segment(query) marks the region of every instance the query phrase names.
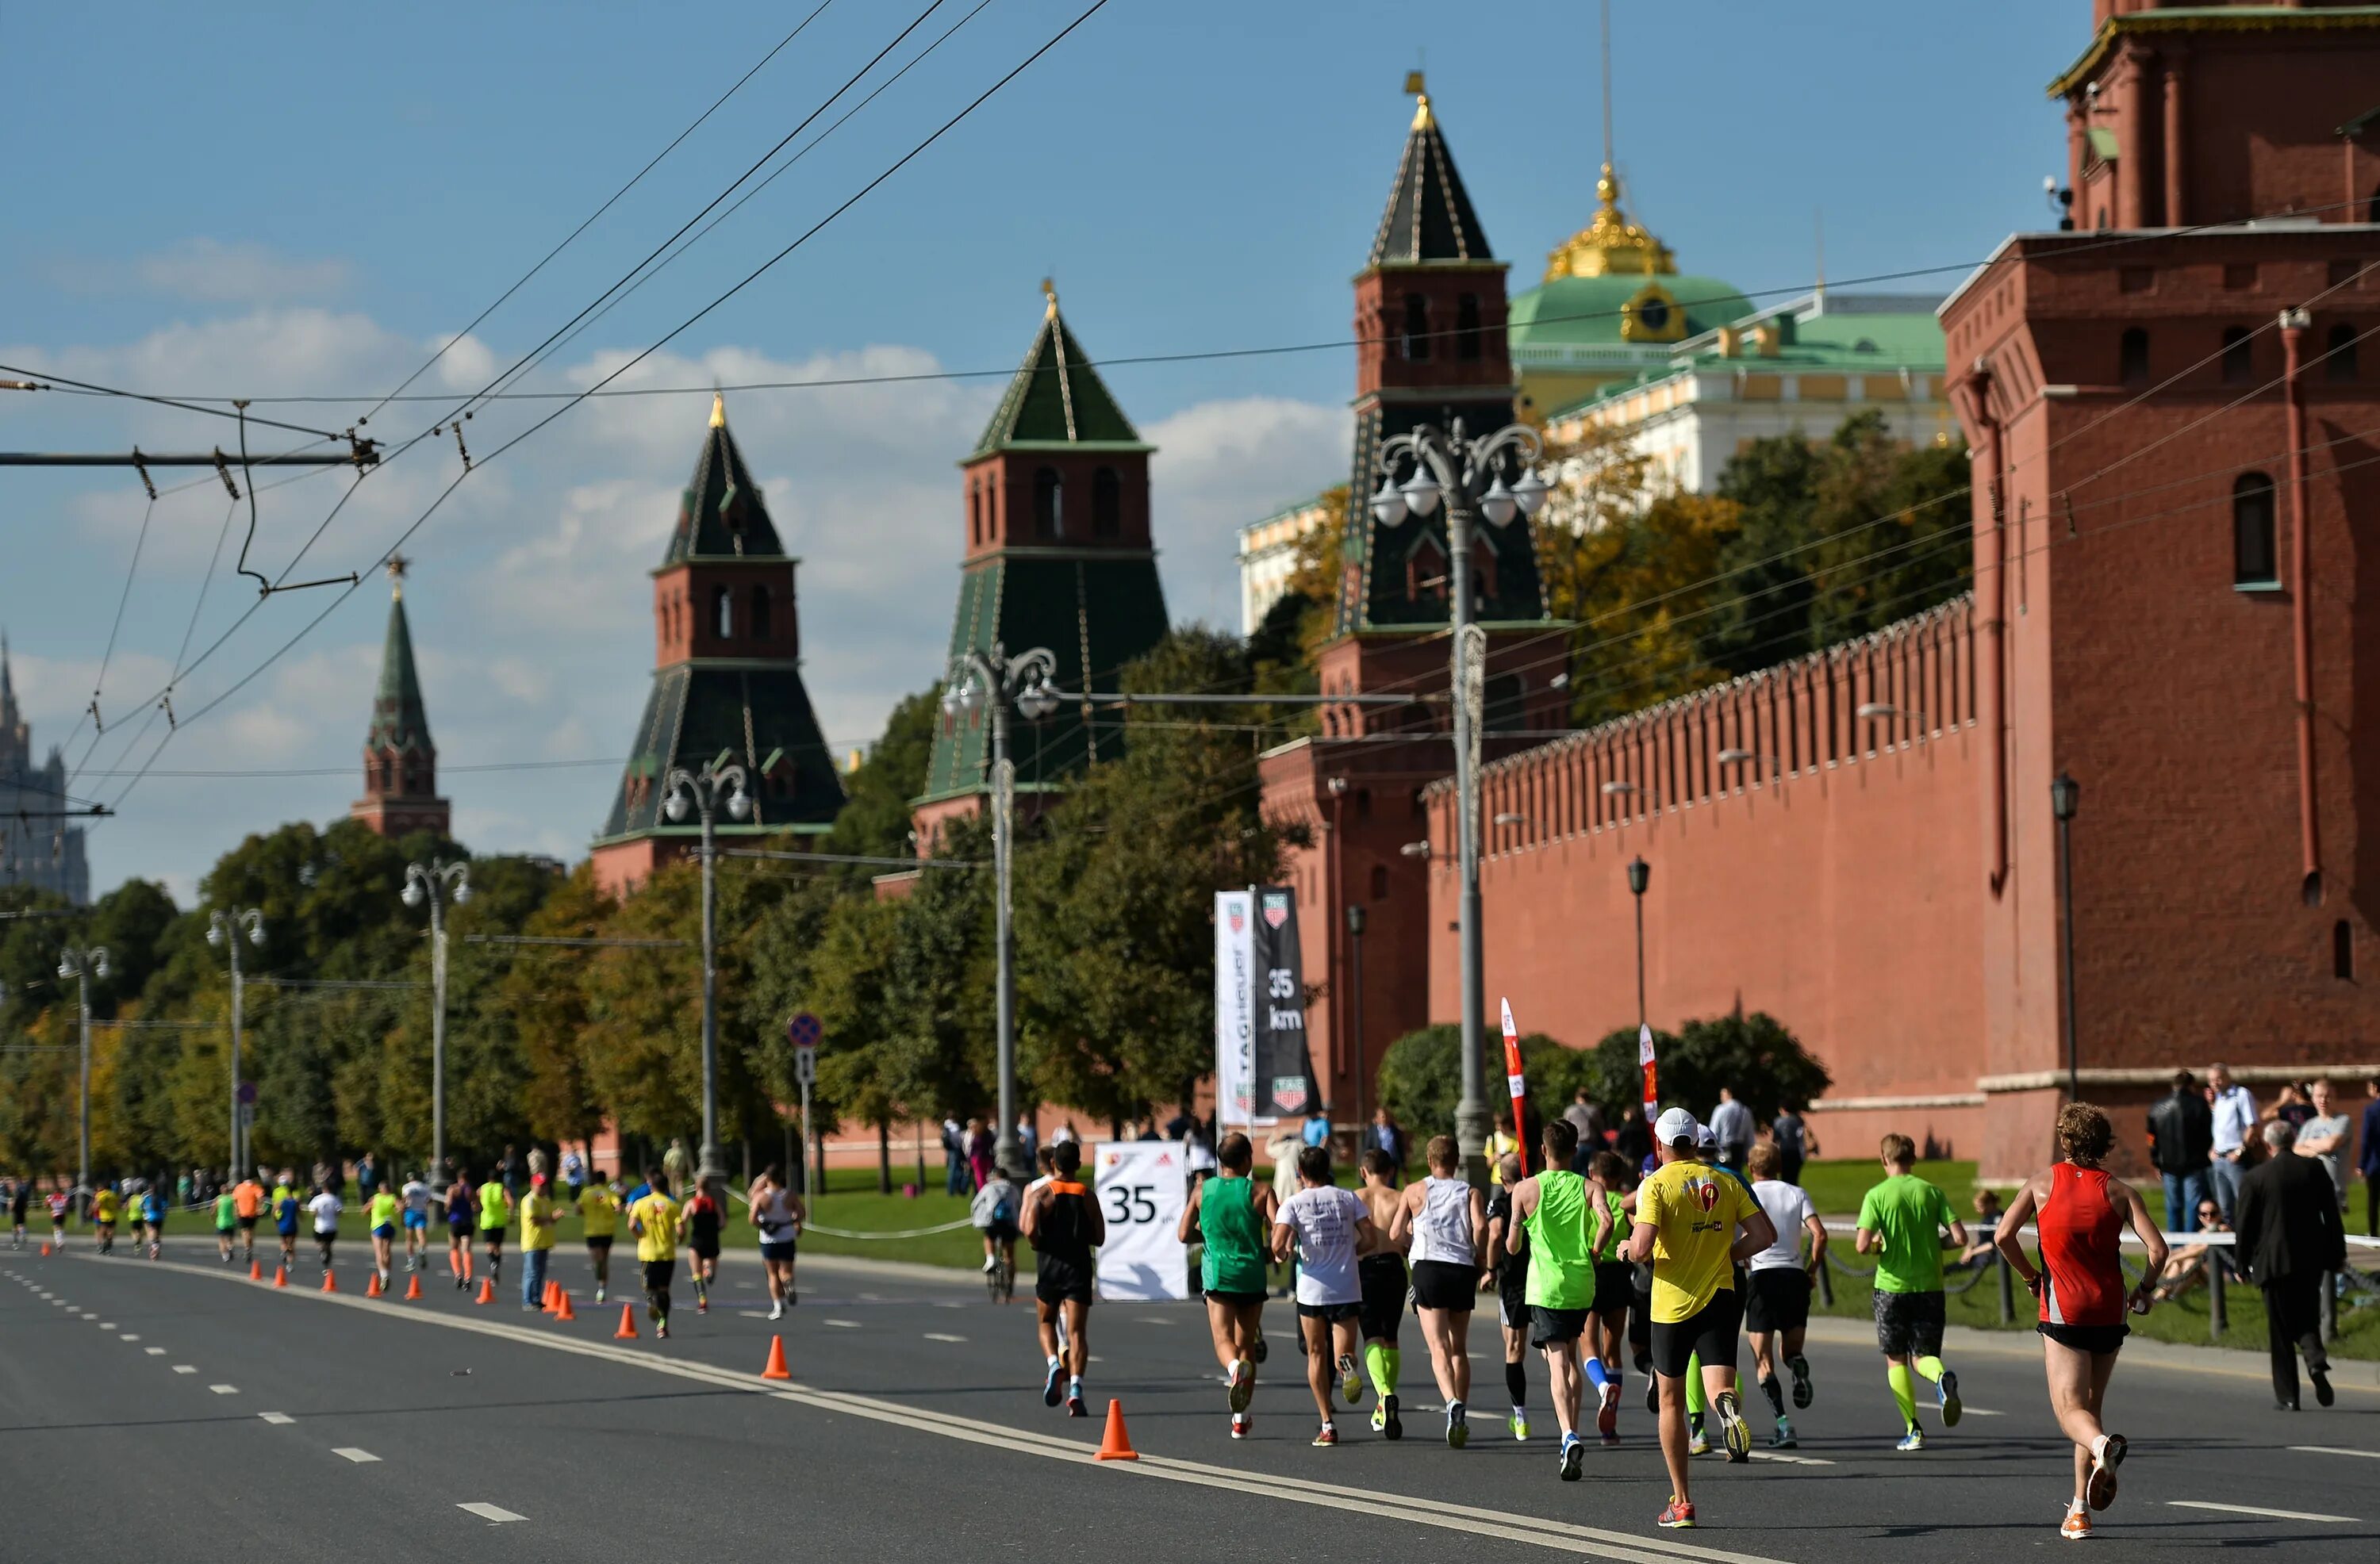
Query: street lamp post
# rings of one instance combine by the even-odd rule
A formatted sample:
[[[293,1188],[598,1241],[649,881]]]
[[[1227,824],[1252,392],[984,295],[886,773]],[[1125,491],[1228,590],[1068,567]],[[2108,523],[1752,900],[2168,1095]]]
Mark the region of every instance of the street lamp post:
[[[1363,990],[1363,940],[1366,919],[1366,909],[1359,903],[1350,902],[1344,908],[1345,924],[1350,939],[1351,980],[1349,993],[1351,1019],[1349,1038],[1354,1060],[1356,1122],[1359,1140],[1366,1134],[1362,1126],[1367,1122],[1365,1102],[1366,1057],[1364,1048]]]
[[[1627,878],[1634,905],[1637,988],[1639,1003],[1640,1033],[1647,1022],[1646,992],[1645,970],[1644,897],[1649,884],[1651,866],[1639,855],[1627,865]]]
[[[109,972],[109,953],[103,945],[79,949],[69,948],[62,952],[57,971],[60,979],[76,978],[79,986],[79,1163],[78,1194],[87,1202],[91,1192],[90,1083],[91,1079],[91,1013],[89,988],[91,977],[105,978]]]
[[[1056,670],[1056,656],[1046,648],[1034,648],[1010,658],[996,641],[986,653],[969,649],[953,658],[941,702],[946,715],[953,719],[990,707],[995,870],[996,1015],[997,1126],[995,1134],[995,1162],[1002,1170],[1021,1170],[1016,1133],[1012,889],[1014,769],[1007,752],[1009,708],[1036,721],[1055,712],[1061,701],[1050,682]]]
[[[407,907],[429,906],[431,936],[432,998],[432,1111],[431,1184],[439,1189],[445,1171],[444,1141],[445,1102],[444,1050],[446,1007],[447,943],[444,923],[444,904],[449,894],[458,906],[469,900],[467,860],[443,863],[434,860],[407,866],[402,899]]]
[[[683,823],[689,812],[698,812],[700,823],[702,990],[701,1047],[702,1089],[702,1125],[697,1173],[698,1180],[720,1178],[726,1174],[717,1140],[717,1024],[715,940],[716,880],[715,821],[722,789],[727,792],[723,806],[737,822],[748,818],[752,807],[743,767],[716,760],[705,764],[699,773],[675,768],[666,776],[664,813],[674,822]]]
[[[261,912],[256,908],[236,908],[211,911],[207,942],[228,952],[231,999],[230,1103],[228,1169],[235,1182],[248,1167],[241,1125],[241,1070],[244,1022],[244,988],[238,936],[244,928],[251,943],[261,950],[266,942]]]
[[[1478,880],[1479,708],[1485,681],[1486,635],[1474,622],[1470,560],[1475,518],[1502,529],[1518,517],[1534,517],[1544,504],[1548,488],[1534,470],[1543,447],[1536,430],[1517,422],[1474,441],[1457,418],[1446,431],[1427,424],[1380,442],[1376,452],[1382,483],[1368,503],[1383,526],[1399,526],[1410,514],[1426,519],[1446,502],[1452,649],[1451,693],[1457,788],[1458,922],[1461,963],[1461,1086],[1455,1134],[1473,1182],[1483,1184],[1490,1117],[1483,1091],[1483,956]],[[1508,486],[1506,473],[1515,468],[1520,476]],[[1396,475],[1402,466],[1411,472],[1401,483]]]
[[[2063,770],[2050,783],[2052,812],[2057,822],[2064,996],[2063,1017],[2069,1072],[2070,1101],[2079,1101],[2079,1049],[2075,1017],[2074,929],[2071,882],[2070,826],[2079,807],[2080,785]]]

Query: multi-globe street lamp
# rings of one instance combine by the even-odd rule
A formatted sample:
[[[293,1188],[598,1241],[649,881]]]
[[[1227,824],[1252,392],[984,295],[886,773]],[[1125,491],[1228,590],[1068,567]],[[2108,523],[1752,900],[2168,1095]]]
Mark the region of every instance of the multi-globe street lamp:
[[[79,1170],[77,1190],[79,1196],[87,1201],[91,1192],[90,1116],[91,1033],[90,980],[94,977],[103,979],[109,975],[109,952],[103,945],[82,948],[67,948],[61,952],[57,972],[60,980],[76,979],[79,986]]]
[[[1457,1141],[1474,1183],[1484,1183],[1490,1114],[1484,1095],[1482,932],[1478,876],[1479,729],[1485,681],[1486,634],[1475,623],[1471,574],[1474,521],[1481,517],[1500,530],[1521,517],[1534,517],[1546,503],[1548,488],[1534,469],[1544,450],[1537,431],[1518,422],[1476,439],[1467,438],[1459,418],[1445,430],[1426,423],[1380,442],[1376,451],[1382,483],[1368,503],[1381,526],[1398,527],[1411,515],[1426,520],[1445,503],[1452,649],[1451,693],[1457,792],[1458,922],[1461,963],[1460,1097],[1456,1112]]]
[[[442,1189],[446,1167],[444,1152],[445,1097],[444,1047],[445,1039],[447,948],[443,911],[449,896],[457,906],[469,902],[468,861],[441,862],[434,859],[407,866],[402,899],[407,907],[417,908],[428,903],[431,939],[432,1011],[432,1136],[431,1182],[434,1189]]]
[[[230,1175],[236,1182],[249,1167],[241,1121],[241,1073],[244,1019],[244,985],[238,938],[244,929],[251,944],[260,950],[267,943],[261,910],[235,907],[211,911],[207,940],[210,945],[228,952],[231,1003],[230,1095],[228,1152]]]
[[[1006,750],[1010,706],[1029,721],[1038,721],[1057,711],[1062,698],[1050,683],[1056,670],[1056,657],[1048,648],[1034,648],[1010,658],[997,641],[985,652],[968,650],[953,658],[941,701],[944,713],[953,719],[990,708],[994,840],[998,1111],[994,1161],[1002,1170],[1020,1170],[1014,1027],[1014,963],[1011,895],[1013,850],[1014,766]]]
[[[722,1178],[726,1172],[717,1141],[717,991],[715,929],[716,907],[716,816],[722,805],[731,818],[739,822],[748,818],[753,808],[743,767],[723,762],[723,756],[695,772],[677,767],[665,779],[664,814],[674,823],[683,823],[690,813],[698,814],[700,821],[702,990],[701,1050],[702,1085],[702,1127],[697,1170],[698,1179]]]

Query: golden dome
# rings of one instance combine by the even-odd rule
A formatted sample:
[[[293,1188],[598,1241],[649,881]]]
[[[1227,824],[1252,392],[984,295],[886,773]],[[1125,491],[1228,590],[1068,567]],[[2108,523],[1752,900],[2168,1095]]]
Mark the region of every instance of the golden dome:
[[[1591,224],[1549,253],[1545,279],[1548,283],[1566,277],[1591,277],[1610,274],[1643,274],[1675,273],[1674,254],[1642,227],[1629,221],[1619,207],[1620,185],[1612,164],[1604,163],[1597,187],[1599,206]]]

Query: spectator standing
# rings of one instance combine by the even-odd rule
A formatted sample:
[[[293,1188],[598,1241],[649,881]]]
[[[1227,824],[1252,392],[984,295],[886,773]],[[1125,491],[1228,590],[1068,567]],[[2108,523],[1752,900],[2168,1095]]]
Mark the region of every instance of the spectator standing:
[[[1808,1157],[1819,1153],[1818,1138],[1809,1131],[1798,1104],[1788,1101],[1772,1122],[1771,1133],[1779,1158],[1779,1181],[1799,1186],[1801,1172]]]
[[[1736,1098],[1730,1088],[1723,1086],[1719,1090],[1719,1101],[1712,1115],[1711,1127],[1717,1138],[1720,1160],[1728,1168],[1741,1171],[1755,1137],[1755,1121],[1749,1109]]]
[[[1623,1107],[1620,1122],[1613,1134],[1613,1149],[1627,1164],[1633,1173],[1642,1175],[1645,1160],[1652,1155],[1651,1133],[1640,1104],[1631,1101]]]
[[[995,1139],[988,1123],[981,1119],[969,1119],[965,1133],[965,1141],[969,1183],[964,1193],[972,1194],[981,1189],[989,1181],[991,1174]]]
[[[1266,1155],[1273,1165],[1273,1180],[1276,1202],[1285,1200],[1297,1190],[1295,1163],[1299,1152],[1305,1145],[1300,1130],[1288,1124],[1281,1124],[1265,1146]]]
[[[2163,1178],[2165,1226],[2171,1231],[2194,1232],[2198,1200],[2206,1194],[2213,1137],[2213,1112],[2191,1073],[2182,1069],[2173,1074],[2171,1093],[2153,1106],[2147,1116],[2153,1163]]]
[[[587,1180],[585,1160],[577,1150],[574,1148],[564,1151],[561,1162],[561,1172],[564,1185],[571,1201],[575,1203],[584,1189]]]
[[[954,1117],[946,1116],[941,1127],[941,1137],[946,1161],[946,1194],[956,1195],[968,1193],[968,1180],[966,1169],[966,1148],[964,1131]]]
[[[1318,1103],[1309,1114],[1302,1128],[1302,1142],[1304,1146],[1328,1147],[1332,1134],[1327,1108]]]
[[[674,1137],[662,1157],[662,1170],[667,1178],[670,1192],[690,1192],[693,1161],[686,1147],[682,1137]],[[512,1147],[506,1147],[506,1161],[508,1166],[514,1159]],[[506,1181],[508,1188],[512,1179],[508,1176]]]
[[[2354,1125],[2344,1111],[2338,1111],[2329,1081],[2317,1079],[2307,1086],[2311,1114],[2298,1129],[2297,1153],[2319,1160],[2331,1179],[2337,1199],[2343,1209],[2347,1199],[2346,1156]]]
[[[2266,1308],[2272,1379],[2278,1407],[2292,1412],[2300,1410],[2296,1354],[2301,1352],[2320,1405],[2330,1406],[2336,1397],[2326,1376],[2328,1364],[2319,1330],[2319,1295],[2329,1273],[2345,1266],[2345,1243],[2336,1194],[2319,1166],[2293,1150],[2297,1132],[2283,1119],[2264,1126],[2263,1138],[2273,1155],[2242,1179],[2236,1219],[2236,1255],[2263,1295]]]
[[[365,1152],[356,1163],[355,1175],[359,1201],[368,1205],[373,1195],[378,1193],[381,1179],[372,1153]]]
[[[2275,1119],[2289,1124],[2293,1130],[2301,1129],[2313,1112],[2303,1084],[2296,1082],[2285,1082],[2278,1090],[2273,1114]]]
[[[1583,1086],[1575,1091],[1572,1102],[1563,1110],[1562,1117],[1570,1121],[1578,1132],[1581,1152],[1588,1157],[1606,1148],[1605,1129],[1602,1114],[1591,1098],[1587,1089]]]
[[[2380,1238],[2380,1074],[2375,1074],[2366,1081],[2367,1102],[2362,1116],[2361,1145],[2358,1166],[2364,1182],[2367,1237]]]
[[[1029,1165],[1036,1159],[1039,1143],[1038,1134],[1029,1111],[1018,1113],[1014,1127],[1014,1134],[1018,1149],[1017,1155],[1023,1164]]]
[[[499,1163],[500,1179],[508,1198],[516,1201],[520,1193],[523,1172],[520,1156],[515,1145],[507,1144]],[[681,1143],[673,1142],[674,1148],[681,1148]]]
[[[2248,1137],[2254,1133],[2257,1122],[2257,1109],[2252,1095],[2233,1081],[2226,1064],[2212,1064],[2209,1073],[2212,1141],[2209,1182],[2227,1220],[2236,1220],[2237,1197],[2245,1164]]]
[[[1407,1162],[1405,1134],[1392,1114],[1384,1105],[1375,1110],[1369,1133],[1369,1149],[1378,1149],[1390,1158],[1401,1175]]]

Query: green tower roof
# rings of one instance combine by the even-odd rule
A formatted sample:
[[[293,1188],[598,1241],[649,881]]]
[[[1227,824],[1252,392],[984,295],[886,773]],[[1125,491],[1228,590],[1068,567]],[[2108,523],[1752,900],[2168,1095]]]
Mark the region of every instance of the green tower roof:
[[[973,453],[970,461],[1007,449],[1068,447],[1117,450],[1148,450],[1106,387],[1060,314],[1054,291],[1045,283],[1048,305],[1042,325]]]
[[[370,749],[434,751],[415,662],[400,582],[394,591],[384,644],[382,664],[373,707],[373,717],[366,746]]]
[[[722,396],[715,395],[709,430],[690,483],[683,493],[680,512],[662,563],[665,567],[694,558],[782,558],[784,552],[758,485],[752,479],[726,424]]]
[[[1367,261],[1368,266],[1454,261],[1486,262],[1495,260],[1416,73],[1410,87],[1420,99],[1392,188]]]

